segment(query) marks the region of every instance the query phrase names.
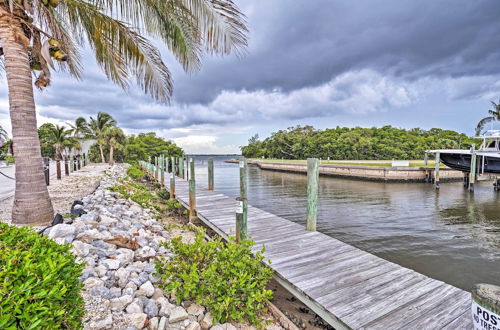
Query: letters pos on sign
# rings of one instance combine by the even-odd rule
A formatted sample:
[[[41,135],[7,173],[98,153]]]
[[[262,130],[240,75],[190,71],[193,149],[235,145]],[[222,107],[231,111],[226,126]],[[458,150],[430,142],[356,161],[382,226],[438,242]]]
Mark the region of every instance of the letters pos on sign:
[[[473,324],[474,330],[500,330],[500,315],[492,312],[481,306],[472,299],[472,312]]]

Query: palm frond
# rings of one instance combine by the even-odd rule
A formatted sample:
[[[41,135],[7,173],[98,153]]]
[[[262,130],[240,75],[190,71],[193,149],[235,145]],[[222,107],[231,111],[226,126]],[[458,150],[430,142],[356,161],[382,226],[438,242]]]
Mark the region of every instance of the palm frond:
[[[138,85],[148,94],[157,100],[168,101],[172,93],[172,78],[168,69],[162,60],[159,51],[145,38],[124,23],[102,13],[96,6],[76,0],[68,0],[66,3],[67,15],[73,26],[75,34],[84,34],[95,54],[97,62],[109,78],[123,88],[128,88],[130,75],[136,76]]]
[[[475,130],[476,136],[477,136],[481,135],[482,131],[483,131],[485,126],[489,123],[496,120],[496,118],[492,116],[488,117],[486,117],[480,120],[477,125]]]

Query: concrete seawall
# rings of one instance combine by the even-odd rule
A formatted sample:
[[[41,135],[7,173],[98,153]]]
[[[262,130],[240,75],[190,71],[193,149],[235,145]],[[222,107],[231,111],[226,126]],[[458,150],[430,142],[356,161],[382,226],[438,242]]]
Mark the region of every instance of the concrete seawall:
[[[433,176],[434,168],[428,167],[394,167],[372,166],[344,165],[326,165],[320,165],[320,175],[328,176],[349,178],[363,180],[381,181],[402,182],[425,182],[428,175]],[[254,160],[247,160],[249,164],[253,164],[264,170],[268,170],[288,172],[303,173],[307,173],[307,165],[298,163],[274,162],[265,162]],[[459,181],[463,179],[462,172],[453,170],[448,168],[440,168],[440,181]],[[230,163],[236,163],[238,160],[229,160]]]

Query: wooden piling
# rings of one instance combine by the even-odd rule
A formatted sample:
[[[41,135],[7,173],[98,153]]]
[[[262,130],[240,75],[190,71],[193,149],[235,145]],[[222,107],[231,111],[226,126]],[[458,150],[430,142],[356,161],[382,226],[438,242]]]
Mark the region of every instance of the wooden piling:
[[[195,172],[194,159],[190,157],[189,162],[190,168],[189,173],[190,171],[189,186],[189,221],[192,222],[196,219],[196,193],[195,176]]]
[[[77,169],[80,170],[81,168],[81,155],[77,155]]]
[[[439,185],[440,177],[439,179],[440,161],[440,153],[438,152],[436,152],[435,158],[435,162],[434,179],[435,189],[439,189]]]
[[[44,166],[44,172],[46,185],[49,186],[50,184],[50,158],[46,157],[43,158]]]
[[[246,160],[242,160],[239,162],[240,182],[240,196],[237,200],[239,201],[239,205],[236,211],[236,242],[238,243],[243,240],[247,239],[247,231],[248,233],[247,224],[248,203],[247,194],[247,181]]]
[[[167,155],[165,158],[165,172],[168,173],[169,173],[169,158]]]
[[[319,172],[319,163],[317,158],[307,158],[307,176],[308,180],[307,193],[308,202],[307,209],[307,220],[306,229],[309,231],[316,231],[317,215],[318,190]]]
[[[208,158],[208,190],[214,190],[214,167],[213,158]]]
[[[475,150],[472,150],[471,155],[471,162],[469,178],[469,191],[472,192],[474,191],[474,186],[476,177],[477,157]]]
[[[178,158],[178,176],[184,179],[184,159],[185,158],[182,157]]]

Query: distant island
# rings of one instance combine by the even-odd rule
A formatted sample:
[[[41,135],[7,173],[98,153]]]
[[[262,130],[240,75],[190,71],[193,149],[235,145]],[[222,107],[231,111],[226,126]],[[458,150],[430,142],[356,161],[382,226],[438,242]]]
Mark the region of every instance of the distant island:
[[[310,126],[297,126],[272,133],[270,137],[260,140],[258,135],[251,136],[247,145],[241,147],[242,155],[248,158],[269,158],[302,159],[311,157],[336,160],[379,160],[402,159],[410,160],[423,158],[426,150],[447,148],[468,149],[474,144],[477,148],[482,140],[475,138],[470,138],[465,134],[454,131],[437,128],[426,130],[418,128],[404,129],[389,126],[365,128],[359,127],[339,127],[321,130]]]

